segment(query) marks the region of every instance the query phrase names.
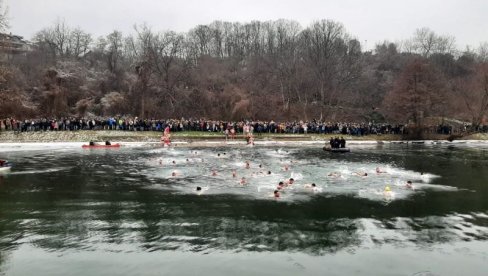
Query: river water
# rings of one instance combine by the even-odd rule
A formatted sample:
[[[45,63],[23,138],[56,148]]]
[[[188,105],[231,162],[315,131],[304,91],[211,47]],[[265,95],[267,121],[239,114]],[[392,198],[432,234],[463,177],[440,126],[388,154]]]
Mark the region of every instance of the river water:
[[[41,146],[13,148],[3,144],[0,150],[0,158],[5,158],[15,164],[10,173],[0,175],[0,274],[11,275],[230,275],[388,275],[487,275],[488,265],[488,146],[474,143],[413,145],[409,144],[360,145],[352,146],[352,152],[345,154],[324,153],[318,145],[292,146],[276,145],[201,147],[180,146],[168,149],[149,144],[134,144],[115,149],[85,150],[78,146]],[[280,191],[280,198],[272,197],[278,182],[294,178],[295,182]],[[404,186],[407,180],[413,181],[413,190]],[[314,182],[317,187],[313,189],[308,186]]]

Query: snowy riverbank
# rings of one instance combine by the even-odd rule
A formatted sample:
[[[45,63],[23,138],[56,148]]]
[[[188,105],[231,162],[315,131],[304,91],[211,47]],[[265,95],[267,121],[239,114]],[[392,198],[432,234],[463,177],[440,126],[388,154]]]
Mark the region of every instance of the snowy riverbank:
[[[0,143],[46,143],[61,142],[65,143],[70,142],[86,143],[90,141],[135,142],[158,143],[160,140],[161,132],[108,131],[54,131],[22,132],[4,131],[0,133]],[[261,135],[255,135],[255,144],[291,143],[295,144],[321,144],[337,135],[301,134],[265,134]],[[244,144],[244,139],[241,134],[234,140],[230,140],[226,141],[223,134],[210,132],[176,132],[171,134],[173,143],[204,143],[209,145],[226,143],[229,144]],[[379,135],[357,136],[348,136],[344,136],[349,145],[358,144],[399,143],[449,143],[444,136],[435,137],[435,140],[413,141],[404,141],[400,135]],[[465,137],[466,140],[457,140],[452,143],[480,142],[488,140],[488,134],[476,134],[471,136]]]

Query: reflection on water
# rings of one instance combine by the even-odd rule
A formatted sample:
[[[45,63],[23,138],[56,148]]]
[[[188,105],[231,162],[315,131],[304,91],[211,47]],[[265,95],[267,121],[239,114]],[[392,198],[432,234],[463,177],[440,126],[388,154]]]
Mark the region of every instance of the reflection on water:
[[[486,150],[462,146],[447,148],[443,146],[410,146],[401,145],[359,148],[346,155],[329,154],[312,147],[288,148],[261,147],[247,148],[183,148],[163,149],[151,146],[105,151],[70,150],[42,152],[16,151],[7,157],[16,165],[11,173],[0,177],[0,271],[8,271],[15,252],[24,252],[26,246],[38,248],[48,256],[52,252],[101,252],[124,253],[173,251],[196,254],[245,253],[298,253],[310,256],[324,256],[346,252],[350,254],[372,248],[396,247],[430,251],[439,244],[462,243],[469,249],[472,242],[488,240],[488,203],[486,199],[488,174],[483,168],[487,161]],[[281,191],[281,198],[276,199],[271,196],[278,182],[294,177],[295,183]],[[385,196],[384,187],[389,185],[394,196]],[[407,180],[414,182],[414,190],[404,187]],[[313,190],[304,186],[315,182],[318,188]],[[205,187],[203,193],[195,192],[196,186]],[[367,172],[367,177],[358,176],[356,172]],[[51,266],[56,267],[54,260],[47,257]],[[378,166],[383,173],[375,173]],[[246,184],[239,183],[243,176]]]

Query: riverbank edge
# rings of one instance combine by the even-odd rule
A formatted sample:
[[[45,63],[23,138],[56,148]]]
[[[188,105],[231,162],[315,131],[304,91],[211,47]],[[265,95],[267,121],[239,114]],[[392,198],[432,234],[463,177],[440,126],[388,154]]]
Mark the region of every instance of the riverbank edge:
[[[118,142],[160,142],[161,132],[151,131],[142,132],[128,131],[88,131],[64,131],[60,132],[54,131],[24,132],[0,132],[0,143],[25,143],[70,142],[107,141]],[[327,141],[332,137],[341,136],[337,134],[264,134],[259,135],[255,134],[255,141],[258,145],[262,142],[322,142]],[[360,142],[377,142],[420,143],[423,141],[443,141],[447,143],[448,135],[428,135],[425,140],[404,140],[401,135],[376,135],[354,136],[344,135],[344,137],[349,143]],[[172,134],[172,143],[209,142],[226,142],[225,136],[219,133],[193,132],[176,132]],[[488,134],[482,133],[478,133],[461,138],[464,141],[488,141]],[[235,140],[228,139],[227,142],[240,144],[244,140],[244,136],[240,133]]]

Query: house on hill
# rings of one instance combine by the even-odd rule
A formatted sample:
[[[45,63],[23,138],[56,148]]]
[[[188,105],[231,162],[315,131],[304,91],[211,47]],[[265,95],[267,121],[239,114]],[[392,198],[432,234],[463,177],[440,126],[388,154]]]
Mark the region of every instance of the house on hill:
[[[0,62],[10,61],[14,56],[25,55],[31,51],[31,44],[27,41],[24,40],[22,36],[15,35],[3,33],[0,33]]]

